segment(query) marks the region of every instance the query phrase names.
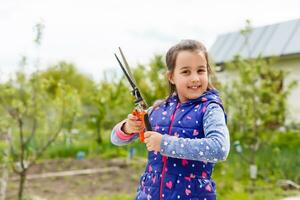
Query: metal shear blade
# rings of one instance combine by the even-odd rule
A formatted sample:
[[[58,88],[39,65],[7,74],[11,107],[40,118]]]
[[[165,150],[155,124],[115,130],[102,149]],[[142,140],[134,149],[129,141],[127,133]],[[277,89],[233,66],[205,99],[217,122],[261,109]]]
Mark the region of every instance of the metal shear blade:
[[[138,88],[136,84],[136,82],[131,72],[130,68],[124,55],[120,47],[119,46],[119,50],[123,61],[125,65],[125,67],[123,65],[120,60],[116,54],[114,54],[118,62],[130,84],[133,89],[132,93],[136,98],[136,103],[141,102],[143,102],[145,105],[143,107],[147,106],[147,104],[143,98],[142,97]],[[126,69],[124,68],[126,67]]]

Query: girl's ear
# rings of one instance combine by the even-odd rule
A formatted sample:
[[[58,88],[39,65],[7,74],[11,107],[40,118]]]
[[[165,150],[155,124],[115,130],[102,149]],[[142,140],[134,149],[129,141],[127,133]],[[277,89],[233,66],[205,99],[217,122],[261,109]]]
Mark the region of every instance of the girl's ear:
[[[169,71],[167,71],[166,75],[168,80],[169,80],[170,83],[175,84],[173,80],[173,73]]]

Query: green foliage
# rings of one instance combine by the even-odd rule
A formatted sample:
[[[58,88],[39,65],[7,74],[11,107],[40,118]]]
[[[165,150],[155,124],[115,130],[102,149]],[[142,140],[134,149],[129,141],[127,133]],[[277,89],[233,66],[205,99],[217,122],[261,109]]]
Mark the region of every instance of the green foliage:
[[[238,154],[232,153],[224,166],[228,166],[225,171],[233,178],[234,182],[223,181],[224,177],[219,181],[225,185],[229,186],[229,189],[224,186],[225,191],[232,191],[232,196],[228,199],[263,199],[276,197],[281,191],[271,196],[258,191],[265,186],[275,187],[277,179],[290,179],[295,181],[299,181],[299,171],[297,166],[299,166],[299,152],[295,146],[299,146],[299,134],[290,132],[285,134],[279,132],[278,130],[284,130],[286,125],[287,105],[287,99],[296,82],[292,82],[288,85],[284,85],[287,72],[272,65],[276,60],[275,58],[259,58],[244,59],[237,55],[233,61],[225,64],[226,69],[234,74],[228,84],[222,87],[223,98],[228,117],[228,124],[232,141],[239,140],[243,151]],[[240,32],[244,35],[244,47],[248,52],[250,58],[252,53],[248,43],[249,35],[252,30],[249,20],[245,29]],[[257,179],[250,179],[249,172],[249,164],[258,166]],[[248,191],[244,191],[246,187],[255,189],[255,194],[250,195]],[[240,194],[238,198],[233,196]],[[275,190],[271,187],[270,191]],[[229,169],[233,168],[234,172]]]
[[[5,122],[0,124],[0,131],[7,126],[12,132],[12,138],[9,142],[9,147],[11,155],[12,168],[20,177],[19,182],[18,199],[23,199],[23,192],[26,179],[27,170],[41,157],[44,152],[57,138],[66,125],[70,132],[74,119],[79,111],[80,104],[80,100],[76,89],[65,83],[61,78],[54,83],[55,89],[52,94],[48,91],[53,85],[53,76],[45,76],[41,71],[37,70],[32,74],[27,77],[25,71],[27,58],[23,57],[19,65],[24,71],[19,70],[14,77],[0,86],[1,91],[0,96],[0,102],[1,110],[0,109],[1,120]],[[34,40],[37,47],[40,46],[44,25],[42,23],[35,25],[36,36]],[[39,67],[39,57],[33,65],[38,69]],[[66,69],[73,69],[71,67]]]
[[[125,118],[134,108],[134,99],[131,93],[132,89],[123,75],[122,79],[116,79],[109,81],[106,79],[102,80],[94,91],[91,97],[91,103],[87,109],[85,115],[89,119],[86,123],[87,127],[94,130],[98,143],[102,143],[102,134],[103,130],[110,129],[118,122]],[[135,77],[138,86],[142,94],[150,106],[153,102],[159,98],[165,98],[167,95],[167,86],[165,80],[165,66],[162,60],[162,56],[158,55],[154,57],[149,66],[139,65],[133,70],[133,74]],[[116,75],[112,73],[111,77],[116,77]],[[108,77],[106,73],[104,77]]]
[[[134,106],[134,100],[130,93],[130,88],[126,85],[125,80],[120,80],[110,83],[105,80],[100,82],[97,92],[94,97],[94,102],[96,103],[99,114],[100,120],[103,120],[101,125],[105,129],[109,129],[117,122],[126,117],[128,113],[130,113]]]
[[[153,59],[150,62],[149,66],[140,65],[135,69],[133,73],[137,82],[139,89],[149,105],[151,105],[156,101],[154,100],[162,99],[166,98],[168,95],[168,83],[166,80],[166,68],[167,70],[165,63],[164,63],[161,55],[155,55]]]
[[[23,150],[26,151],[24,159],[30,159],[36,156],[37,151],[41,150],[41,146],[44,146],[50,140],[45,140],[45,138],[52,138],[54,134],[64,125],[64,120],[67,120],[70,116],[70,112],[72,112],[78,108],[78,101],[74,89],[62,83],[58,83],[57,92],[57,96],[51,96],[47,91],[50,81],[47,79],[41,76],[39,72],[34,73],[31,77],[26,77],[23,72],[19,71],[16,75],[16,79],[3,84],[1,84],[2,91],[0,95],[0,103],[3,109],[2,118],[4,122],[6,122],[13,131],[13,139],[14,159],[19,159],[19,155]],[[66,109],[66,105],[68,105],[68,109]]]
[[[59,91],[59,84],[62,83],[69,86],[75,90],[77,90],[76,91],[80,97],[83,104],[87,104],[91,102],[91,98],[96,87],[96,84],[88,77],[82,73],[79,72],[73,64],[64,62],[59,62],[58,64],[51,66],[45,71],[41,73],[41,77],[46,79],[50,82],[49,83],[46,88],[47,92],[53,96],[57,95]]]
[[[295,83],[291,83],[289,86],[283,87],[284,78],[286,74],[284,71],[271,67],[270,63],[264,59],[260,58],[254,60],[246,61],[241,60],[238,56],[233,63],[228,63],[227,67],[236,69],[239,78],[235,80],[230,84],[225,87],[227,108],[230,116],[229,124],[233,132],[253,132],[255,128],[259,131],[266,130],[272,130],[277,128],[283,126],[285,122],[287,97]]]
[[[1,126],[3,129],[11,127],[13,131],[13,143],[15,147],[20,147],[21,143],[20,139],[17,135],[20,130],[18,119],[22,119],[22,130],[24,134],[22,141],[25,141],[24,149],[26,153],[25,159],[30,159],[35,157],[39,148],[48,141],[44,138],[51,138],[51,134],[55,133],[61,124],[62,128],[57,137],[58,139],[58,144],[52,144],[47,154],[50,157],[60,157],[73,156],[80,149],[87,151],[88,147],[93,147],[94,143],[90,144],[78,144],[79,137],[74,137],[72,132],[76,132],[82,135],[92,134],[95,141],[102,141],[101,148],[105,149],[110,148],[115,149],[109,144],[109,140],[103,140],[105,130],[109,130],[118,122],[125,118],[134,108],[134,99],[130,93],[131,89],[126,79],[115,79],[111,81],[104,79],[97,84],[87,77],[76,70],[75,65],[65,62],[61,62],[43,71],[38,71],[27,77],[23,71],[16,72],[16,78],[0,84],[1,93],[0,98]],[[164,76],[165,74],[165,66],[162,60],[162,56],[155,56],[148,67],[139,65],[133,72],[142,92],[146,93],[145,97],[150,105],[158,98],[165,98],[167,95],[167,88]],[[105,155],[108,156],[113,155],[118,156],[118,154],[127,155],[127,149]],[[13,154],[16,160],[21,149],[15,148]],[[144,149],[137,144],[133,144],[142,151],[137,151],[138,154],[144,155],[143,151]],[[26,65],[26,58],[24,57],[21,64]]]
[[[8,147],[6,146],[5,142],[0,140],[0,163],[3,163],[4,153],[4,149]]]
[[[276,134],[277,136],[272,140],[270,145],[263,146],[257,153],[258,179],[256,183],[256,189],[253,194],[249,191],[251,183],[249,177],[249,166],[247,161],[232,149],[226,162],[218,163],[215,167],[213,175],[213,178],[217,184],[217,194],[219,198],[224,199],[268,199],[268,197],[274,197],[271,199],[280,199],[284,196],[286,196],[291,192],[282,190],[277,184],[277,181],[281,179],[289,179],[299,184],[299,178],[300,170],[298,166],[300,161],[299,152],[297,149],[300,143],[295,144],[292,148],[283,149],[279,151],[275,149],[278,143],[275,141],[279,141],[283,136],[280,134]],[[249,151],[244,151],[242,156],[251,157],[251,152]],[[288,133],[295,136],[296,138],[300,137],[293,135],[298,133]]]
[[[71,145],[67,145],[62,138],[58,138],[56,142],[51,145],[46,151],[41,159],[52,159],[67,158],[71,158],[69,157],[75,158],[77,153],[80,151],[83,151],[87,157],[92,157],[99,156],[102,158],[104,158],[127,157],[130,148],[135,148],[135,156],[142,157],[146,157],[146,153],[147,153],[145,145],[137,141],[131,144],[119,147],[117,147],[110,142],[110,131],[103,131],[103,142],[99,145],[92,134],[86,135],[79,134],[78,136],[72,136],[72,141],[73,141]]]
[[[228,122],[231,132],[231,137],[234,141],[238,139],[243,141],[245,147],[249,148],[255,153],[259,148],[262,143],[268,142],[270,137],[274,136],[274,134],[262,134],[265,133],[269,133],[284,126],[287,113],[286,105],[288,96],[296,83],[294,81],[288,85],[284,85],[284,79],[287,73],[281,69],[271,66],[275,59],[265,59],[260,57],[246,60],[237,55],[233,61],[226,64],[226,68],[237,73],[233,81],[222,88],[226,98],[224,98],[228,114],[230,120]],[[245,29],[240,31],[244,37],[245,45],[244,46],[248,51],[250,58],[251,54],[251,50],[248,43],[249,35],[252,31],[250,22],[248,19]],[[255,157],[253,153],[252,162],[255,162]]]
[[[97,141],[99,144],[103,142],[102,136],[102,132],[107,129],[112,129],[113,125],[125,118],[130,111],[133,107],[133,99],[130,95],[129,91],[123,80],[116,80],[112,82],[108,82],[107,80],[102,80],[97,86],[94,90],[90,98],[91,99],[90,104],[86,107],[85,118],[87,118],[85,124],[88,129],[92,129],[97,137]]]
[[[278,129],[280,127],[284,126],[287,112],[286,106],[287,98],[296,82],[292,82],[288,85],[284,85],[284,79],[287,74],[288,73],[271,65],[275,62],[275,58],[271,59],[266,59],[260,57],[246,60],[237,55],[233,61],[226,64],[226,69],[233,70],[238,74],[235,79],[224,87],[225,99],[226,105],[230,119],[229,124],[231,132],[237,133],[235,132],[241,133],[244,139],[253,144],[253,140],[262,137],[261,132],[270,130],[270,131]],[[248,57],[250,58],[252,53],[248,41],[252,30],[250,21],[247,19],[245,28],[240,32],[244,37],[244,46],[248,51]],[[234,140],[236,136],[234,135]]]
[[[265,165],[266,169],[264,171],[265,175],[270,177],[293,180],[298,183],[300,182],[300,169],[298,166],[300,165],[300,161],[299,157],[300,153],[300,149],[296,147],[300,146],[300,136],[299,132],[288,132],[286,133],[279,133],[274,136],[270,142],[271,142],[270,148],[263,147],[260,154],[261,158],[261,165]],[[265,163],[262,160],[269,156],[273,154],[274,158],[269,160],[269,162]],[[276,158],[280,157],[280,159]]]
[[[130,148],[135,148],[135,156],[147,157],[146,146],[138,141],[122,147],[117,147],[110,143],[110,133],[113,126],[127,116],[134,109],[134,99],[130,93],[131,88],[125,78],[120,79],[116,78],[111,81],[105,79],[97,83],[77,70],[72,63],[61,62],[43,71],[37,71],[27,77],[24,72],[19,71],[15,74],[15,78],[0,84],[0,135],[10,127],[13,132],[13,148],[12,157],[13,161],[19,161],[20,155],[24,150],[24,160],[33,160],[51,138],[55,139],[40,159],[75,157],[78,152],[83,151],[89,157],[100,156],[104,158],[127,157]],[[218,196],[222,199],[274,199],[287,193],[275,187],[277,179],[290,179],[296,182],[300,183],[300,156],[300,136],[298,132],[278,133],[277,129],[285,125],[286,107],[286,100],[295,83],[284,85],[285,72],[270,65],[272,61],[259,58],[251,60],[243,60],[237,56],[234,61],[226,65],[227,69],[232,69],[238,74],[236,79],[222,89],[226,108],[228,115],[228,121],[232,140],[240,140],[243,148],[243,157],[232,149],[227,161],[216,165],[214,176],[218,186]],[[156,55],[148,65],[139,65],[132,70],[138,86],[149,105],[153,104],[156,100],[165,98],[168,94],[168,84],[165,77],[166,68],[161,55]],[[265,189],[265,191],[256,190],[252,195],[248,190],[250,185],[248,160],[243,158],[254,158],[258,168],[258,177],[257,186]],[[94,199],[132,199],[135,195],[115,194],[108,196],[100,196]],[[2,162],[3,149],[8,147],[0,139],[0,162]],[[41,33],[37,33],[36,44],[40,44]],[[247,27],[244,32],[245,36],[251,31],[251,27]],[[21,63],[26,63],[25,56]],[[117,77],[114,73],[111,77]],[[52,137],[57,133],[57,137]]]
[[[246,161],[244,168],[248,169],[250,164],[258,165],[258,179],[252,179],[252,185],[262,179],[265,181],[277,179],[290,179],[298,181],[300,177],[294,173],[292,169],[296,169],[299,164],[299,160],[294,156],[300,153],[293,144],[291,145],[293,150],[281,148],[275,145],[271,147],[270,144],[276,144],[273,140],[282,136],[279,143],[281,143],[283,138],[289,135],[280,135],[277,130],[285,126],[285,119],[287,112],[286,104],[288,96],[295,83],[292,83],[286,86],[283,85],[286,73],[282,70],[272,67],[269,61],[261,58],[250,60],[242,60],[237,56],[233,62],[227,64],[227,68],[233,69],[238,73],[237,78],[233,80],[231,84],[226,85],[223,90],[225,94],[225,104],[227,109],[228,119],[228,123],[232,141],[239,140],[244,150],[242,153],[243,157],[239,158]],[[271,159],[265,160],[271,155],[280,159]],[[296,133],[291,137],[298,141]],[[257,198],[258,199],[264,199],[264,196]],[[234,167],[236,170],[240,167]],[[247,175],[246,179],[250,180]]]

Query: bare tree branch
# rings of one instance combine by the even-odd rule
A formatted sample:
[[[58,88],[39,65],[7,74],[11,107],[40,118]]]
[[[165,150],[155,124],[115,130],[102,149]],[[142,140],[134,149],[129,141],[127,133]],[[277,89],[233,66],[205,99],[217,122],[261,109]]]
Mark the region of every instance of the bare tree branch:
[[[36,153],[35,157],[31,160],[31,163],[29,163],[28,168],[30,168],[40,157],[44,152],[56,139],[63,128],[64,123],[65,109],[65,105],[63,102],[63,106],[61,116],[61,121],[60,125],[55,133],[40,150]]]

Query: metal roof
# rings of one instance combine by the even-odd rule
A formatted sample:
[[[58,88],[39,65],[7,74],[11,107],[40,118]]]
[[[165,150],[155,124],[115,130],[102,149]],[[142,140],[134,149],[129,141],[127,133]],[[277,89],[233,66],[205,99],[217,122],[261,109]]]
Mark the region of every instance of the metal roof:
[[[255,58],[261,55],[262,57],[281,56],[285,56],[295,54],[300,54],[300,19],[295,19],[297,20],[292,20],[281,23],[255,28],[252,29],[251,34],[249,32],[247,46],[246,43],[246,38],[239,31],[235,32],[227,33],[219,35],[209,51],[210,55],[215,63],[218,64],[226,62],[232,60],[235,55],[239,55],[243,58]]]

